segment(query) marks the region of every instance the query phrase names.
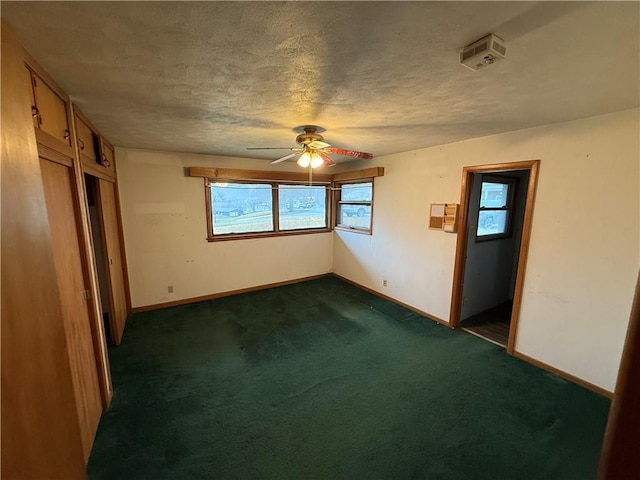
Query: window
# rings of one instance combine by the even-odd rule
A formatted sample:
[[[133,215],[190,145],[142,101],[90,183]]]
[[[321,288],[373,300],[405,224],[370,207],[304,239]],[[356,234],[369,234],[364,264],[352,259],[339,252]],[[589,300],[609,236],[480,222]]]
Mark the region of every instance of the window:
[[[210,184],[210,189],[213,235],[265,232],[273,231],[274,225],[272,207],[272,184],[229,183],[217,182]]]
[[[484,176],[482,181],[479,205],[479,209],[477,226],[476,241],[481,241],[505,238],[510,236],[511,218],[513,214],[513,199],[516,179]]]
[[[251,170],[196,166],[189,168],[189,176],[203,178],[205,185],[207,233],[207,241],[216,241],[329,232],[334,228],[370,234],[372,227],[373,180],[384,175],[384,167],[371,167],[364,169],[334,173],[313,173],[312,177],[306,172],[299,171]]]
[[[327,214],[327,187],[323,185],[297,185],[270,181],[208,180],[206,184],[208,208],[208,240],[235,239],[245,237],[267,236],[328,231]]]
[[[326,191],[326,187],[322,186],[278,185],[278,192],[279,214],[279,230],[284,231],[303,229],[327,228]]]
[[[359,231],[367,233],[371,232],[372,207],[373,189],[373,182],[370,180],[365,182],[347,183],[338,184],[338,197],[336,217],[336,227]]]

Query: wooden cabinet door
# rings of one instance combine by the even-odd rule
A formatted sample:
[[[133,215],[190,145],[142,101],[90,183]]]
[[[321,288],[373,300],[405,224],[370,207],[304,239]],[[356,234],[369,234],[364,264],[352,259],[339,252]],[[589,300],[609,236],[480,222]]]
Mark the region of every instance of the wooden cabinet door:
[[[53,137],[67,146],[71,146],[70,129],[67,113],[67,103],[43,80],[36,74],[32,72],[31,76],[35,102],[35,108],[34,113],[37,120],[37,124],[39,129]]]
[[[101,164],[115,175],[115,154],[114,149],[102,136],[101,141],[102,150],[101,155]]]
[[[88,125],[77,115],[75,115],[76,137],[78,145],[78,149],[81,156],[82,161],[88,160],[90,164],[94,164],[98,161],[97,156],[97,148],[96,141],[98,137]]]
[[[40,157],[40,164],[49,221],[61,304],[77,409],[85,459],[88,460],[102,411],[102,402],[98,377],[96,357],[92,334],[87,297],[88,290],[83,268],[79,236],[81,232],[74,195],[73,171],[70,167]]]
[[[120,344],[125,326],[127,314],[127,306],[125,290],[123,257],[120,244],[119,225],[117,211],[117,202],[115,184],[102,179],[98,179],[98,201],[103,231],[110,294],[111,317],[109,322],[111,330],[111,337],[116,345]]]

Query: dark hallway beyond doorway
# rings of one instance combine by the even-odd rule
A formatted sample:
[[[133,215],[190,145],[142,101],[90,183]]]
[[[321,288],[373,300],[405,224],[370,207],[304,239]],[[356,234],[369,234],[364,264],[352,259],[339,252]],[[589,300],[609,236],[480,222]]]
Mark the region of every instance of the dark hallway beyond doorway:
[[[461,322],[461,328],[468,332],[485,339],[501,346],[506,347],[508,342],[511,314],[513,305],[512,301],[507,301],[497,306],[479,313]]]

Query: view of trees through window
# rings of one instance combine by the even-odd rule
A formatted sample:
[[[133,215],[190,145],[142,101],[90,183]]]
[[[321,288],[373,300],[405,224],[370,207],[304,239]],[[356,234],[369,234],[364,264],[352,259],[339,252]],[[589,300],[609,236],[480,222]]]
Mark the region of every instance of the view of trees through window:
[[[213,235],[271,232],[275,231],[275,224],[282,231],[287,231],[327,227],[326,218],[326,190],[325,186],[280,185],[265,183],[229,183],[218,182],[210,184]],[[274,213],[272,189],[277,189],[277,194],[279,209]],[[273,218],[276,212],[277,218]]]

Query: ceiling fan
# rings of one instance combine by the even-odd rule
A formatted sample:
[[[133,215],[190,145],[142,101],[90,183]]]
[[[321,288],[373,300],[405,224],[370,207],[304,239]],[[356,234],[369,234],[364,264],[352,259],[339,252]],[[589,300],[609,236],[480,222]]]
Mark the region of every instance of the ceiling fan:
[[[248,147],[248,150],[278,149],[283,150],[290,150],[294,152],[269,162],[273,165],[298,156],[297,163],[302,167],[316,168],[323,165],[329,167],[337,164],[328,154],[347,156],[364,159],[369,159],[373,158],[373,154],[362,152],[335,148],[325,142],[323,136],[318,133],[326,131],[321,127],[310,125],[304,125],[295,130],[303,132],[296,136],[296,142],[300,147]]]

